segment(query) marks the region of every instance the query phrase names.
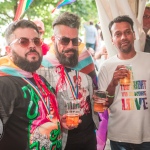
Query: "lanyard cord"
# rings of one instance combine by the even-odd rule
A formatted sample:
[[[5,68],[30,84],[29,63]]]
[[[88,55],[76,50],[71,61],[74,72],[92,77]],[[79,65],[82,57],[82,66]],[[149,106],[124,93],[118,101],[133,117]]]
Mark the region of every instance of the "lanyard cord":
[[[76,86],[76,90],[74,87],[70,77],[66,69],[64,69],[68,82],[70,86],[71,91],[74,98],[74,99],[78,99],[78,85]],[[79,75],[77,71],[75,70],[76,75],[76,79],[78,79],[78,75]]]
[[[23,80],[32,86],[32,87],[40,97],[46,109],[48,114],[50,113],[50,108],[49,110],[50,106],[48,106],[45,102],[45,101],[38,88],[36,88],[36,87],[31,81],[26,78],[22,78]]]
[[[23,80],[30,84],[38,94],[40,97],[47,111],[48,115],[50,114],[50,105],[49,101],[50,101],[53,108],[55,112],[58,119],[60,120],[58,112],[57,104],[56,103],[56,99],[53,93],[47,88],[45,84],[40,78],[38,74],[34,73],[33,72],[33,77],[38,87],[38,90],[36,87],[33,83],[26,78],[23,78]]]

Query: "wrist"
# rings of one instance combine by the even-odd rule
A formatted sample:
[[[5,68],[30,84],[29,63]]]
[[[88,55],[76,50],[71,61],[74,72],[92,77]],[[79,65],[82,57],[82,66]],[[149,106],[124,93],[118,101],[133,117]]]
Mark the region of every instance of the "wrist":
[[[115,94],[111,94],[107,93],[107,97],[110,98],[114,98],[115,96]],[[107,92],[108,92],[108,91],[107,90]]]

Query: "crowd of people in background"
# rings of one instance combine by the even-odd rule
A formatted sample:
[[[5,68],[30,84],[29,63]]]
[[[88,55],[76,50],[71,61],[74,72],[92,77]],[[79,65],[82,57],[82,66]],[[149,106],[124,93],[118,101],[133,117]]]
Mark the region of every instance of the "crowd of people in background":
[[[117,49],[117,54],[110,58],[101,27],[99,22],[94,25],[93,21],[86,22],[82,25],[85,31],[85,41],[80,40],[79,29],[81,25],[81,21],[79,16],[73,13],[65,12],[57,16],[52,24],[53,32],[50,44],[45,43],[43,36],[46,31],[42,20],[37,19],[32,21],[23,19],[12,23],[8,26],[5,32],[6,46],[6,54],[0,58],[0,124],[3,128],[0,125],[0,149],[9,150],[39,149],[48,150],[99,150],[97,147],[98,142],[96,132],[100,128],[101,119],[99,113],[93,110],[94,90],[99,89],[107,92],[107,100],[102,104],[106,107],[107,114],[109,109],[108,127],[107,136],[110,141],[111,150],[150,150],[150,91],[150,69],[149,65],[150,61],[150,37],[149,33],[150,25],[150,7],[146,7],[143,16],[143,29],[146,35],[145,46],[142,52],[137,52],[134,46],[135,37],[134,24],[133,20],[128,16],[119,16],[111,20],[108,27],[111,35],[111,40],[113,44]],[[80,114],[76,124],[67,125],[67,116],[66,112],[67,106],[67,102],[71,102],[79,99]],[[84,59],[92,60],[90,67],[94,66],[94,72],[96,85],[91,77],[90,69],[81,70],[81,66],[80,61]],[[122,84],[119,80],[129,77],[130,82]],[[125,66],[130,64],[130,69]]]

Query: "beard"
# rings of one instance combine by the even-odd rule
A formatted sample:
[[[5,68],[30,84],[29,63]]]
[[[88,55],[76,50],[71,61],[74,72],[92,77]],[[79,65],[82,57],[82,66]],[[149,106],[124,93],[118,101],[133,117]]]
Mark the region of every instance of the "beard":
[[[126,49],[122,48],[119,49],[122,51],[122,52],[127,54],[128,53],[132,51],[132,45],[129,45]]]
[[[78,63],[78,50],[76,49],[72,49],[64,50],[61,54],[58,50],[58,48],[56,44],[55,45],[55,52],[56,56],[59,61],[59,63],[63,65],[64,66],[72,68],[76,66]],[[70,52],[75,53],[70,57],[69,58],[64,55],[64,54],[68,52]]]
[[[23,70],[27,71],[28,72],[34,72],[40,67],[42,60],[42,55],[41,57],[39,53],[38,52],[39,60],[32,62],[28,61],[27,58],[27,53],[25,56],[25,58],[24,58],[20,56],[14,51],[12,51],[12,56],[14,64]],[[31,51],[34,52],[32,51],[36,52],[36,50],[30,50],[31,53]]]

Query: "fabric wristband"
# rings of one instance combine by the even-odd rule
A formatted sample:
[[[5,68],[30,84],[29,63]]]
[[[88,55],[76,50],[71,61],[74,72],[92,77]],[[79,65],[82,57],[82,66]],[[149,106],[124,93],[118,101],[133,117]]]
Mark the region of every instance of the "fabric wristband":
[[[107,97],[110,98],[114,98],[115,96],[116,95],[112,95],[112,96],[107,94]]]

